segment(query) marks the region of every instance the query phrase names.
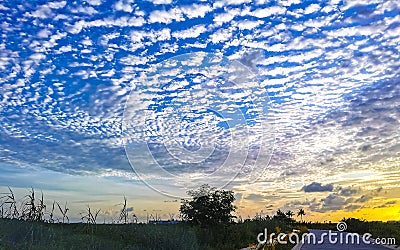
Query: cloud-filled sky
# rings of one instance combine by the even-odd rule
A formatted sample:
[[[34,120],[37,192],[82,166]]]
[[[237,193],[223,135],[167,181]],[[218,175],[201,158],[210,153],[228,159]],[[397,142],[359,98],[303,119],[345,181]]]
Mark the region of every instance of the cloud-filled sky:
[[[371,219],[400,219],[398,190],[400,179],[400,5],[397,0],[332,0],[328,1],[266,0],[177,1],[173,0],[139,1],[124,0],[116,1],[88,0],[80,1],[0,1],[0,185],[3,191],[8,185],[22,192],[31,186],[43,190],[50,198],[77,204],[76,210],[90,202],[109,209],[125,194],[129,197],[139,213],[153,206],[162,206],[164,211],[176,210],[178,203],[150,188],[174,195],[182,194],[185,188],[205,182],[227,185],[236,192],[239,212],[244,215],[283,209],[305,208],[311,219],[320,219],[324,213],[332,213],[334,220],[348,212]]]

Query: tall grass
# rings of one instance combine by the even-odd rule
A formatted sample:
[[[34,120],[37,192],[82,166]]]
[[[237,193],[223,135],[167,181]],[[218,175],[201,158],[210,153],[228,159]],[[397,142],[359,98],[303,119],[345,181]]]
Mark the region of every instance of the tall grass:
[[[202,249],[198,244],[195,232],[189,227],[182,225],[160,225],[138,224],[97,224],[89,225],[93,228],[93,232],[87,230],[87,224],[80,223],[62,224],[54,224],[31,221],[22,221],[13,219],[0,219],[0,249],[141,249],[169,249],[173,250],[180,249],[185,250],[198,249]]]
[[[38,195],[33,188],[28,194],[18,201],[10,187],[8,192],[3,194],[0,198],[1,217],[0,224],[0,246],[6,245],[8,249],[80,249],[84,248],[93,249],[206,249],[238,249],[256,242],[256,236],[266,228],[272,232],[278,226],[285,230],[290,230],[291,220],[275,218],[267,218],[257,217],[252,220],[247,220],[242,223],[235,223],[224,225],[215,225],[211,227],[203,227],[186,224],[182,222],[177,225],[159,225],[137,224],[137,217],[133,213],[130,221],[126,197],[124,197],[117,224],[97,224],[97,219],[101,209],[93,209],[88,205],[85,211],[80,213],[81,223],[69,224],[68,209],[66,202],[64,206],[55,201],[47,208],[44,201],[44,196],[42,192]],[[171,221],[175,214],[170,214]]]
[[[25,221],[46,222],[50,223],[59,222],[69,222],[69,219],[67,213],[69,210],[66,203],[63,209],[58,202],[53,201],[51,208],[48,212],[45,204],[43,192],[38,196],[36,192],[32,187],[29,193],[20,199],[16,198],[12,189],[8,186],[8,192],[0,194],[0,218],[7,219],[16,219]],[[55,205],[56,203],[62,216],[61,218],[55,218]]]
[[[69,210],[69,208],[67,206],[67,202],[65,202],[65,204],[63,208],[61,206],[57,201],[57,205],[62,216],[62,223],[67,223],[65,222],[69,223],[69,218],[67,214]],[[53,204],[53,209],[54,207],[54,202]]]
[[[24,202],[22,204],[20,219],[30,221],[43,221],[46,208],[43,197],[43,192],[41,192],[41,194],[40,198],[36,198],[34,189],[32,188],[29,194],[25,196]]]
[[[1,193],[0,201],[1,213],[1,218],[6,218],[17,219],[21,217],[17,208],[17,202],[13,192],[10,187],[8,187],[9,193]]]

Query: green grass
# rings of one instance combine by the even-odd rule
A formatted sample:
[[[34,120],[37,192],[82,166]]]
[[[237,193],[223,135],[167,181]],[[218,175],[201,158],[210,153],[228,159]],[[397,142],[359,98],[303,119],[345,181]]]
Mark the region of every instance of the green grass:
[[[126,224],[104,224],[90,225],[78,223],[76,224],[52,224],[40,222],[34,222],[6,219],[0,219],[0,249],[119,249],[171,249],[178,250],[192,249],[211,250],[215,249],[222,250],[238,249],[248,246],[249,243],[257,243],[256,236],[267,227],[269,232],[275,232],[275,227],[279,226],[284,229],[288,229],[288,227],[283,226],[277,221],[250,221],[238,224],[233,224],[208,227],[191,226],[186,224],[168,225]],[[291,249],[292,245],[286,246],[277,246],[276,250],[283,249]]]
[[[4,249],[198,249],[196,237],[192,230],[187,230],[184,226],[162,225],[118,225],[100,224],[96,225],[78,224],[49,224],[38,222],[30,222],[4,219],[0,221],[0,246]]]
[[[302,225],[314,229],[336,230],[336,224],[313,223],[309,224],[288,224],[276,219],[264,220],[253,220],[240,223],[208,227],[192,226],[187,224],[167,225],[133,224],[101,224],[91,225],[79,223],[65,224],[53,224],[41,222],[32,222],[13,219],[0,219],[0,249],[99,249],[167,249],[182,250],[189,249],[212,250],[224,250],[239,249],[247,246],[252,243],[257,243],[256,236],[267,228],[269,233],[275,232],[278,226],[282,232],[290,232],[294,228],[298,228]],[[374,238],[395,238],[398,245],[400,241],[400,224],[392,224],[362,221],[354,219],[347,219],[348,232],[371,233]],[[276,245],[275,250],[290,250],[294,245]]]
[[[0,229],[0,250],[5,249],[123,249],[179,249],[224,250],[239,249],[258,242],[256,236],[267,228],[269,233],[276,232],[277,226],[281,232],[289,232],[293,229],[289,226],[295,221],[285,216],[280,210],[277,216],[265,218],[258,217],[251,220],[247,220],[242,223],[202,223],[209,225],[203,227],[186,223],[174,225],[128,224],[96,224],[98,214],[100,210],[94,210],[88,206],[86,211],[80,215],[83,223],[67,224],[57,224],[52,222],[58,221],[69,222],[67,205],[61,206],[58,202],[53,202],[51,209],[47,212],[42,192],[38,196],[33,188],[21,199],[16,198],[10,187],[7,192],[0,194]],[[119,222],[126,222],[128,215],[126,208],[126,199],[125,196]],[[292,245],[279,245],[274,249],[281,250],[291,249]],[[62,213],[62,219],[54,217],[55,212]]]

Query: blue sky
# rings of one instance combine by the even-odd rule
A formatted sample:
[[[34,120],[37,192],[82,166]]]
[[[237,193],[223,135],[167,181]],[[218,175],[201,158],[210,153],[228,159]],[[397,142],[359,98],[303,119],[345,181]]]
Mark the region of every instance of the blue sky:
[[[393,193],[399,181],[400,63],[400,6],[396,0],[351,0],[311,1],[290,0],[264,1],[232,0],[210,1],[114,1],[88,0],[84,1],[0,1],[0,87],[0,187],[10,186],[24,190],[32,186],[46,191],[52,199],[75,201],[77,206],[102,199],[98,206],[111,208],[104,197],[129,196],[144,203],[154,202],[137,209],[142,211],[171,198],[162,196],[143,183],[170,195],[181,195],[188,188],[207,182],[218,185],[229,184],[238,194],[238,203],[244,214],[265,209],[265,202],[277,208],[290,208],[301,205],[313,213],[342,210],[348,205],[351,211],[385,205],[391,197],[374,193],[382,187]],[[334,186],[309,198],[303,187],[315,183]],[[363,196],[371,197],[367,206],[356,201]],[[344,193],[345,188],[358,191]],[[350,200],[343,194],[352,194]]]

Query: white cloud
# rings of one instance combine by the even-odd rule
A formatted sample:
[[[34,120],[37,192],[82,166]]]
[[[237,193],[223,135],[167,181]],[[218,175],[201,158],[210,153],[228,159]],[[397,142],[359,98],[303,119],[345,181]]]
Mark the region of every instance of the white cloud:
[[[76,34],[80,33],[83,28],[90,27],[100,27],[104,26],[106,27],[110,26],[129,27],[138,27],[142,26],[145,22],[144,18],[142,17],[133,17],[123,16],[116,19],[112,19],[108,18],[100,20],[88,21],[81,20],[68,27],[68,31],[71,33]]]
[[[0,10],[8,10],[10,9],[4,6],[5,5],[0,4]]]
[[[130,13],[134,10],[133,9],[130,2],[126,2],[125,0],[121,0],[116,3],[115,2],[114,9],[118,11],[122,11]]]
[[[227,29],[220,29],[214,33],[210,35],[211,42],[214,43],[220,43],[229,40],[232,35],[232,31],[231,31]]]
[[[206,5],[192,4],[194,5],[186,6],[182,6],[181,9],[184,14],[190,19],[195,18],[199,18],[199,17],[203,18],[208,12],[212,11],[212,10],[211,6],[207,5]]]
[[[271,7],[262,9],[257,9],[250,13],[250,15],[260,18],[265,18],[274,15],[281,15],[285,13],[286,12],[286,8],[279,6],[275,6]]]
[[[130,35],[130,39],[135,43],[139,44],[140,46],[144,41],[146,39],[147,39],[152,43],[154,43],[158,41],[162,41],[169,40],[171,37],[171,31],[168,27],[160,30],[152,30],[147,32],[140,30],[136,30],[132,31]]]
[[[351,8],[358,5],[363,6],[369,5],[372,4],[378,4],[383,2],[380,0],[343,0],[343,5],[341,8],[343,11]],[[338,1],[341,2],[339,0],[335,0],[331,0],[332,4],[338,4]]]
[[[70,8],[71,13],[84,13],[88,15],[93,15],[99,12],[96,10],[91,6],[78,6],[77,8],[71,9]]]
[[[237,23],[237,27],[241,30],[247,30],[245,29],[249,30],[253,29],[258,26],[264,23],[264,21],[249,21],[245,20],[247,21],[241,21]]]
[[[52,17],[54,14],[51,9],[47,6],[43,6],[41,7],[29,14],[27,14],[33,17],[44,19]]]
[[[40,31],[37,33],[37,36],[40,38],[47,38],[51,33],[48,29],[44,29]]]
[[[163,29],[156,32],[155,31],[155,35],[157,39],[157,41],[161,41],[168,40],[171,38],[171,30],[167,28],[165,28]]]
[[[252,1],[250,0],[222,0],[218,1],[214,2],[214,3],[213,7],[216,8],[220,8],[224,6],[231,5],[241,5],[246,3],[250,3]]]
[[[129,65],[142,65],[147,63],[148,59],[138,56],[130,55],[120,59],[120,61],[122,64]]]
[[[229,9],[225,12],[221,13],[215,15],[213,19],[214,23],[218,26],[223,25],[221,24],[229,22],[234,19],[234,17],[240,14],[240,9]]]
[[[174,1],[172,0],[150,0],[152,1],[148,1],[151,2],[151,3],[156,5],[165,4],[170,4]]]
[[[320,8],[319,4],[312,4],[310,5],[305,9],[304,14],[310,14],[318,11],[321,7]]]
[[[178,39],[193,38],[195,38],[199,36],[204,32],[207,30],[204,25],[197,25],[195,26],[185,30],[180,31],[176,31],[172,33],[172,36]]]
[[[35,53],[31,55],[30,58],[36,61],[38,61],[44,59],[46,57],[45,54],[41,53]]]
[[[152,23],[162,23],[169,24],[173,22],[174,21],[180,22],[185,20],[183,17],[183,13],[181,9],[177,8],[173,8],[168,11],[164,10],[156,10],[151,12],[149,16],[149,22]]]
[[[119,18],[111,21],[107,20],[105,21],[105,25],[103,26],[109,25],[124,27],[138,27],[142,26],[145,22],[144,18],[140,17],[121,17]],[[102,26],[104,25],[100,25]]]
[[[280,5],[287,6],[287,7],[292,5],[295,4],[300,4],[301,2],[301,0],[281,0],[279,1]]]
[[[58,52],[63,53],[72,51],[72,49],[71,45],[66,45],[68,46],[63,46],[58,49]]]
[[[383,30],[378,28],[375,26],[365,26],[361,27],[347,27],[325,32],[324,33],[331,37],[341,37],[360,36],[369,36],[373,34],[376,34],[383,33]]]
[[[88,38],[86,38],[86,39],[82,41],[82,45],[83,44],[87,46],[92,46],[93,44],[92,40]]]
[[[60,1],[58,2],[51,2],[47,3],[47,6],[50,8],[55,9],[59,9],[65,7],[65,6],[67,2],[65,1]]]
[[[103,0],[86,0],[86,2],[87,2],[91,5],[96,6],[101,5],[102,1]]]

